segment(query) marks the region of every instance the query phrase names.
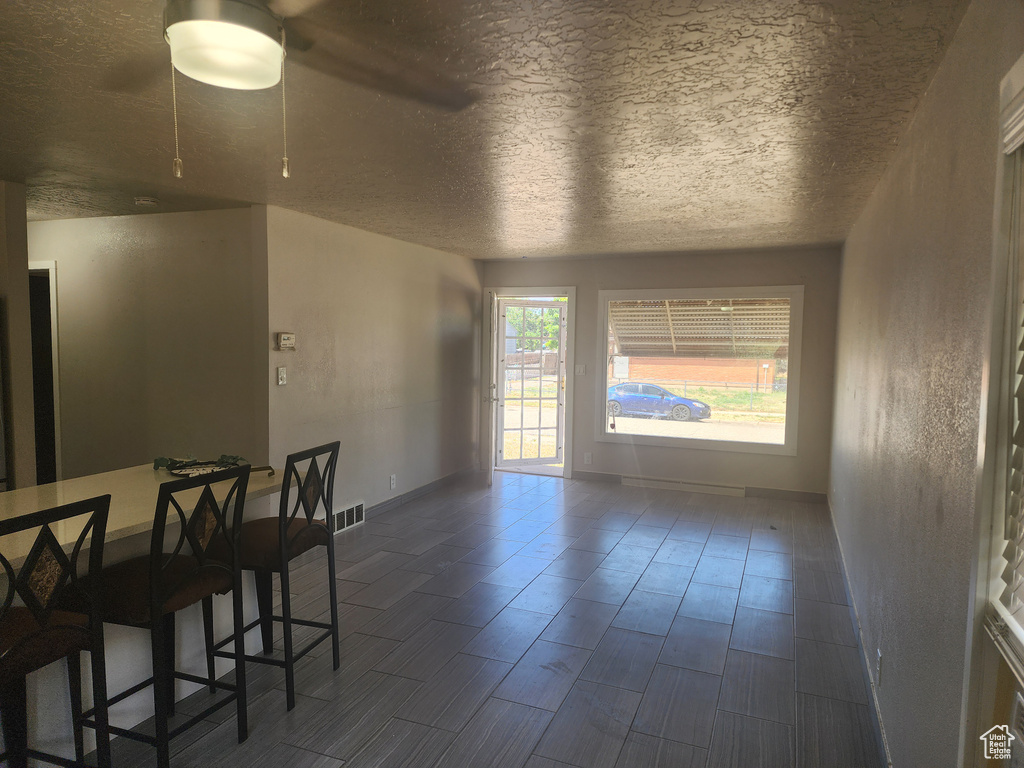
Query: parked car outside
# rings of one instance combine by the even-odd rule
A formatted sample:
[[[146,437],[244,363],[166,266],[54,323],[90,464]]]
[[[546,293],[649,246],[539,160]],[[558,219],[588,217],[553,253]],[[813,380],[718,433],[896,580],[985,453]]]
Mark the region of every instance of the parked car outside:
[[[639,415],[655,417],[669,417],[679,421],[710,418],[711,410],[708,405],[700,401],[676,395],[656,385],[644,383],[625,382],[608,388],[607,399],[608,413],[613,416],[624,415]]]

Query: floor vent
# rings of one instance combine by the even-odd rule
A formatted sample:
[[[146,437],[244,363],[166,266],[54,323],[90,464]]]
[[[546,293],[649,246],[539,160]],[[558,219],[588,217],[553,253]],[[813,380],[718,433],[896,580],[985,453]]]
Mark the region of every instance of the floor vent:
[[[364,501],[357,501],[343,508],[335,513],[335,533],[340,532],[356,525],[361,524],[364,520]]]
[[[622,476],[621,485],[658,489],[676,490],[741,497],[745,495],[745,491],[743,487],[709,484],[626,476]]]

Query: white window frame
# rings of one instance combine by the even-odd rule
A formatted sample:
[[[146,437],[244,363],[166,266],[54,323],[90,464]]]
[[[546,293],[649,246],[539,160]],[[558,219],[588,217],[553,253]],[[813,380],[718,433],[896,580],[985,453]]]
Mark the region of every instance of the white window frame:
[[[707,288],[649,289],[633,290],[603,290],[598,292],[598,354],[596,359],[600,361],[599,389],[597,401],[596,428],[596,440],[602,442],[733,452],[793,456],[797,455],[801,369],[804,285],[784,285],[780,286],[754,286]],[[608,387],[607,354],[608,305],[610,301],[696,299],[725,299],[729,298],[787,298],[790,302],[789,352],[787,382],[787,397],[784,444],[775,444],[611,433],[607,429],[606,393]]]
[[[996,701],[1002,699],[998,657],[1002,657],[1020,686],[1024,686],[1024,628],[999,600],[1004,587],[1002,572],[1007,563],[1003,558],[1010,431],[1011,370],[1009,333],[1012,297],[1008,287],[1014,259],[1020,259],[1019,242],[1014,243],[1013,217],[1014,154],[1024,142],[1024,56],[1020,57],[1000,83],[1000,149],[996,167],[996,193],[992,243],[989,344],[983,355],[975,502],[976,553],[970,571],[970,627],[965,649],[966,664],[961,709],[960,754],[963,765],[980,764],[978,736],[992,725],[983,715],[994,711]]]
[[[1015,616],[1001,603],[1000,596],[1005,586],[1001,575],[1006,564],[1002,554],[1007,541],[1004,530],[1012,423],[1011,401],[1013,394],[1011,382],[1015,362],[1008,334],[1016,332],[1017,303],[1021,298],[1008,284],[1017,270],[1024,269],[1018,233],[1011,232],[1013,221],[1014,153],[1024,145],[1024,57],[1020,58],[1003,80],[1001,87],[1001,155],[997,168],[997,205],[993,242],[992,313],[990,343],[984,373],[979,462],[978,488],[976,503],[979,512],[980,546],[979,559],[982,565],[975,576],[974,622],[976,627],[983,623],[1020,683],[1024,686],[1024,631],[1019,614]]]

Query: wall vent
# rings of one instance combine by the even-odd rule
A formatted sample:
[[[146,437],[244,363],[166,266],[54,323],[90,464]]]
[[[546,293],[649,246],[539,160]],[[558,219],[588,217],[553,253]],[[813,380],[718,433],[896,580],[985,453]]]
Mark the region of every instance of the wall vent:
[[[350,504],[335,512],[335,533],[339,532],[364,522],[364,501],[358,501]]]

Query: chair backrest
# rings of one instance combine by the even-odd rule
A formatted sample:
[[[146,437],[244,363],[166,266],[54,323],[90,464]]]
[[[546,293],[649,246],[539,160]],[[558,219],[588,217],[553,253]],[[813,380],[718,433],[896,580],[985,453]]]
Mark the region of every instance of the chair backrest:
[[[11,647],[5,647],[4,662],[18,655],[18,648],[34,641],[44,641],[54,612],[67,596],[68,590],[75,590],[75,605],[95,617],[100,615],[98,575],[102,568],[103,548],[111,496],[104,495],[0,521],[0,625],[16,623],[19,629],[18,638]],[[79,559],[84,549],[88,549],[87,579],[81,579]],[[75,628],[62,623],[52,631],[75,632]],[[88,634],[84,626],[77,630]]]
[[[160,486],[151,539],[151,616],[160,615],[164,599],[191,579],[201,578],[204,572],[216,571],[232,574],[238,557],[244,505],[250,468],[248,464],[166,482]],[[178,537],[171,547],[166,546],[165,534],[169,517],[179,523]],[[196,561],[194,567],[183,572],[177,555],[192,555]],[[216,552],[216,559],[208,555],[211,545]]]
[[[334,533],[333,503],[334,480],[340,446],[340,440],[288,455],[286,461],[280,503],[281,542],[286,541],[288,527],[301,511],[308,523],[312,523],[319,510],[323,508],[325,515],[325,524],[329,532]]]

